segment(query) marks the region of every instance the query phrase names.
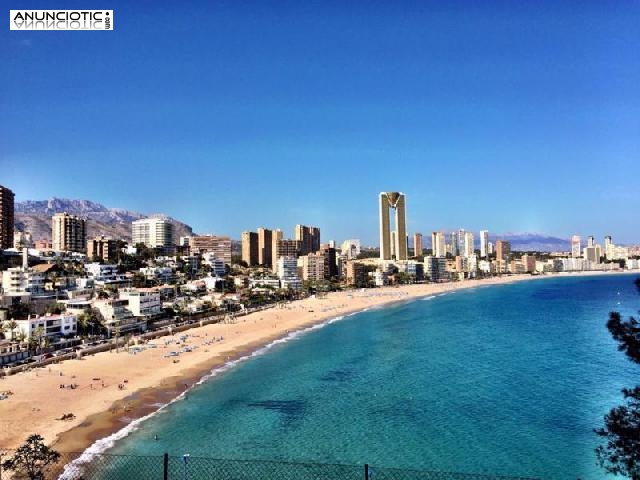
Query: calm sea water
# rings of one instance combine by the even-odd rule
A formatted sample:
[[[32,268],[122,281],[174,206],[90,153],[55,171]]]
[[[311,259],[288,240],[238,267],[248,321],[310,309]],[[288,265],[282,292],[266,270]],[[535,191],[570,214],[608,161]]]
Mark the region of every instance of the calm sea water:
[[[286,342],[221,374],[192,390],[185,401],[176,401],[116,444],[108,453],[146,455],[169,454],[244,459],[271,459],[358,464],[367,463],[392,467],[535,476],[558,479],[602,479],[605,475],[595,463],[594,449],[599,442],[592,429],[601,425],[604,414],[621,400],[621,388],[639,383],[640,370],[618,352],[605,327],[609,311],[616,309],[627,315],[638,313],[640,298],[633,284],[634,275],[555,278],[457,292],[357,314]]]

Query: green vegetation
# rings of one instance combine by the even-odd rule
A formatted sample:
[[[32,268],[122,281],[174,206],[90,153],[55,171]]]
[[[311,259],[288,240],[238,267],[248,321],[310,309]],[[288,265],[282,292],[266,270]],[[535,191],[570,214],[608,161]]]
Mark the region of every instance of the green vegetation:
[[[613,408],[604,418],[604,427],[594,431],[605,440],[607,444],[597,447],[596,452],[599,464],[607,471],[616,475],[620,474],[635,480],[640,480],[640,384],[634,388],[621,390],[626,403]],[[607,327],[613,337],[618,343],[618,349],[624,352],[629,359],[636,364],[640,364],[640,323],[633,316],[624,322],[618,312],[611,312]],[[634,282],[640,291],[640,278]]]
[[[34,434],[29,436],[25,443],[16,450],[14,456],[6,460],[2,464],[2,468],[11,471],[15,471],[18,475],[25,476],[31,480],[40,480],[44,478],[44,471],[46,467],[57,462],[61,454],[44,444],[42,436]]]

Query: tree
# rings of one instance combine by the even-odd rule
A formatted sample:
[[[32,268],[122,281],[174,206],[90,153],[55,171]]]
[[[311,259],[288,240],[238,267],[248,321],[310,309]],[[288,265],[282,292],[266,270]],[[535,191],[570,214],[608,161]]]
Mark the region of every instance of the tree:
[[[56,463],[60,459],[60,454],[43,443],[43,437],[37,434],[30,435],[25,443],[16,450],[14,456],[6,460],[2,464],[3,469],[14,471],[27,476],[30,480],[39,480],[44,479],[44,470],[48,465]]]
[[[9,329],[11,333],[12,340],[15,340],[15,336],[16,336],[15,332],[18,328],[19,327],[18,323],[14,320],[13,319],[9,321],[8,326]]]
[[[635,480],[640,480],[640,385],[632,389],[626,388],[622,391],[626,404],[615,407],[604,417],[604,427],[594,431],[605,440],[607,444],[597,447],[596,453],[600,466],[610,473],[623,475]],[[611,312],[607,327],[612,336],[618,343],[618,350],[623,351],[632,362],[640,364],[640,324],[633,316],[624,322],[618,312]],[[634,282],[640,291],[640,278]]]
[[[45,311],[46,313],[55,314],[59,314],[65,311],[65,305],[61,303],[55,302],[51,302],[46,305]]]
[[[90,314],[87,312],[83,312],[77,316],[77,326],[78,332],[81,336],[85,336],[89,330],[90,320]]]

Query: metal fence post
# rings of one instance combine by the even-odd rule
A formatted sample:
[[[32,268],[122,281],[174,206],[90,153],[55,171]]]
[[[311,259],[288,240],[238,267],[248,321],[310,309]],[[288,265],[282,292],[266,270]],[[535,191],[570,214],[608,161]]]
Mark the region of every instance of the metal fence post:
[[[168,453],[165,452],[163,456],[163,480],[168,480],[168,464],[169,462]]]
[[[364,466],[364,480],[369,480],[369,465],[365,463]]]

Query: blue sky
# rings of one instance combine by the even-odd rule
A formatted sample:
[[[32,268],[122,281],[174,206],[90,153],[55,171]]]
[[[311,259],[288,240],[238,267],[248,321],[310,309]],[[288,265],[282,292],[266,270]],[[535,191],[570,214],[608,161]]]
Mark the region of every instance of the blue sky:
[[[377,244],[377,193],[394,189],[407,194],[408,227],[411,232],[455,228],[501,232],[536,231],[560,236],[612,234],[619,243],[640,243],[637,217],[640,204],[640,8],[639,2],[183,2],[31,1],[27,8],[114,9],[114,32],[19,32],[2,29],[0,97],[0,183],[13,189],[17,200],[57,197],[90,199],[111,206],[146,212],[164,212],[190,224],[197,231],[240,236],[240,231],[264,225],[292,233],[296,223],[320,226],[323,239],[361,238],[365,243]],[[25,8],[24,1],[4,1],[4,10]]]

